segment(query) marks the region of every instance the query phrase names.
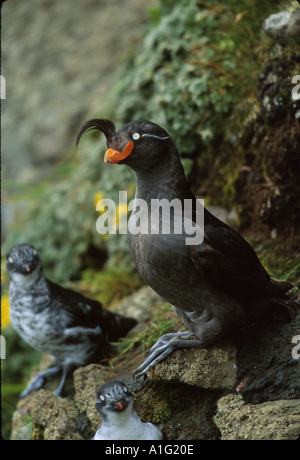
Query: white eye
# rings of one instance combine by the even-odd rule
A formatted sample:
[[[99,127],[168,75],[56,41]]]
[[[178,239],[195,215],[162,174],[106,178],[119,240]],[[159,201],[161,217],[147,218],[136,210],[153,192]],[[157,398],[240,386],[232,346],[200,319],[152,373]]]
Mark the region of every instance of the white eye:
[[[138,140],[140,138],[140,134],[136,132],[137,133],[134,133],[132,137],[133,137],[134,140]]]
[[[37,251],[35,250],[33,250],[33,255],[36,255],[37,253]]]
[[[12,257],[11,256],[8,258],[8,262],[13,263],[14,261]]]
[[[105,401],[105,399],[106,399],[104,395],[103,396],[101,393],[100,398],[101,401]]]

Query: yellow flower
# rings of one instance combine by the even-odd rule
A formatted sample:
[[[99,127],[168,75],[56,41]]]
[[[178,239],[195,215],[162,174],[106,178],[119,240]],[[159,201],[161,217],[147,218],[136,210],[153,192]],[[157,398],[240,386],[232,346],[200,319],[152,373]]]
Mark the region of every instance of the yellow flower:
[[[116,226],[119,230],[122,233],[127,230],[127,221],[128,207],[127,203],[122,203],[117,207],[116,214]]]
[[[9,304],[9,296],[7,295],[5,295],[1,297],[1,327],[3,328],[7,327],[10,323]]]
[[[94,207],[96,208],[97,203],[105,197],[99,192],[96,192],[94,196]]]
[[[109,224],[109,233],[114,234],[116,233],[119,226],[120,226],[122,232],[126,233],[127,225],[128,204],[123,202],[122,202],[113,209],[109,214],[108,211],[100,210],[97,211],[100,215],[104,212],[107,213],[107,217]],[[101,193],[97,192],[94,196],[94,204],[97,210],[97,203],[105,198]],[[102,234],[102,238],[107,241],[108,237],[107,233]],[[98,209],[101,209],[100,205]],[[116,211],[112,214],[111,212]]]
[[[122,215],[126,215],[127,217],[128,211],[128,205],[125,203],[121,203],[117,208],[117,216],[116,220],[117,224],[119,223],[120,219],[121,216],[122,218]]]

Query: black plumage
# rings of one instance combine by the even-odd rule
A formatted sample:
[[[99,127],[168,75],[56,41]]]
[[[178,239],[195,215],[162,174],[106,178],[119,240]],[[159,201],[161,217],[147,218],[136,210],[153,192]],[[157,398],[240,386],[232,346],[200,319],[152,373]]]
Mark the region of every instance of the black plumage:
[[[204,209],[204,226],[203,241],[196,245],[186,244],[187,235],[184,231],[179,235],[172,228],[168,235],[162,232],[163,219],[160,215],[158,234],[148,231],[132,234],[129,224],[128,238],[131,255],[139,272],[147,283],[159,294],[173,305],[176,312],[192,332],[181,334],[181,338],[187,340],[177,340],[174,334],[163,336],[150,350],[144,363],[137,371],[137,376],[145,373],[174,349],[180,347],[205,346],[252,323],[274,318],[288,322],[297,314],[299,305],[285,293],[293,287],[292,283],[272,279],[260,262],[253,248],[235,231],[212,215],[208,210]],[[98,129],[106,134],[108,150],[105,155],[105,161],[111,163],[126,164],[135,171],[137,182],[135,199],[144,199],[147,204],[149,219],[154,201],[166,199],[170,202],[176,198],[183,205],[187,199],[192,203],[192,221],[197,223],[198,203],[187,182],[176,145],[165,130],[152,122],[141,120],[130,123],[116,132],[112,122],[101,120],[92,120],[83,126],[77,138],[77,144],[85,130]],[[132,213],[130,219],[134,219],[137,214],[137,207]],[[196,335],[196,340],[190,340],[189,335]]]
[[[28,386],[21,395],[23,397],[32,391],[39,389],[48,377],[62,370],[63,374],[60,384],[55,393],[61,395],[68,372],[74,368],[98,361],[112,353],[114,349],[109,341],[117,341],[119,337],[124,337],[136,323],[135,319],[128,318],[105,309],[100,302],[86,297],[79,293],[63,287],[49,280],[44,276],[41,259],[33,246],[26,244],[18,244],[11,248],[7,255],[6,262],[9,275],[11,279],[9,288],[10,316],[12,325],[22,338],[34,348],[38,350],[52,355],[55,365],[37,376]]]

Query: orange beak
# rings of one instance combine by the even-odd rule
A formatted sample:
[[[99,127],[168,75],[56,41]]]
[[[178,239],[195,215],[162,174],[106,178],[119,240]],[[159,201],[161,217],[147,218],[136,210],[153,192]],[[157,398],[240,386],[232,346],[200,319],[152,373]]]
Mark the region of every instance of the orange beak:
[[[124,409],[124,403],[120,401],[118,401],[115,405],[115,409],[119,411],[123,411]]]
[[[118,163],[129,156],[134,148],[134,146],[133,142],[129,142],[124,149],[124,150],[120,152],[120,151],[112,149],[111,148],[106,151],[104,159],[104,162],[109,163]]]

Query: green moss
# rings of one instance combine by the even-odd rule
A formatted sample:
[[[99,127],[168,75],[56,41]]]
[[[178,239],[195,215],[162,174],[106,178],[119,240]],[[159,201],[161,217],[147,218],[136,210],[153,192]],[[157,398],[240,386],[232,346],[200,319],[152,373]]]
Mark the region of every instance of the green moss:
[[[172,413],[168,403],[167,401],[163,401],[159,400],[155,402],[153,411],[152,420],[153,423],[162,423],[166,421],[170,418]]]
[[[173,384],[155,381],[151,385],[151,386],[141,391],[137,396],[135,404],[138,413],[143,420],[158,424],[165,424],[168,420],[177,419],[177,414],[185,412],[186,408],[190,406],[192,402],[201,398],[201,390],[182,384]]]
[[[40,440],[44,440],[44,431],[42,427],[33,423],[32,440],[35,440],[39,441]]]
[[[281,244],[275,241],[270,241],[261,246],[260,242],[248,238],[249,243],[254,247],[260,246],[257,254],[261,262],[265,267],[270,275],[275,278],[292,282],[297,286],[300,284],[300,254],[298,251],[288,247],[288,244]]]
[[[172,404],[170,404],[170,400],[167,395],[168,395],[168,390],[164,384],[154,383],[151,387],[144,390],[139,394],[135,405],[140,417],[142,418],[142,420],[158,424],[165,422],[172,417]],[[151,404],[148,402],[151,401]]]
[[[14,440],[44,440],[44,431],[42,427],[36,424],[32,418],[29,414],[21,414],[21,412],[18,412],[18,418],[15,422],[15,427],[17,439]],[[22,439],[17,438],[21,435]]]

